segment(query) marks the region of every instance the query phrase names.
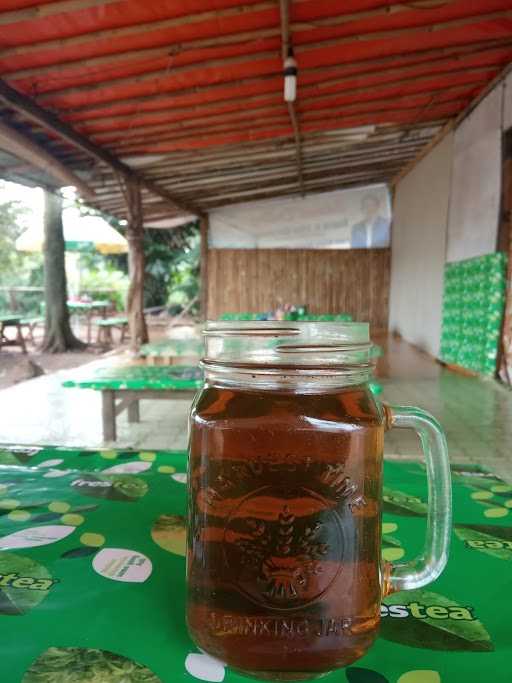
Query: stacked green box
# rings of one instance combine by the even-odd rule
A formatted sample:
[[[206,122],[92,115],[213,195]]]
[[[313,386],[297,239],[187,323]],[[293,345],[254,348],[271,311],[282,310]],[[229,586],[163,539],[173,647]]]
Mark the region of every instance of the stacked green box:
[[[440,355],[443,361],[455,364],[485,375],[493,375],[496,371],[496,367],[502,319],[505,303],[506,281],[506,255],[500,251],[480,257],[447,264],[445,270],[443,301],[443,317]]]

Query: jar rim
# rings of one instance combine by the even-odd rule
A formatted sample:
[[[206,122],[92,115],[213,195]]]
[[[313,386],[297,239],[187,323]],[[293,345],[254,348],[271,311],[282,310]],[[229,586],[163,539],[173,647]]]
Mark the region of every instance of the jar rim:
[[[317,337],[321,339],[332,339],[336,341],[338,346],[366,344],[370,343],[369,330],[369,323],[363,322],[299,321],[229,321],[207,320],[203,332],[204,337],[221,336],[233,336],[248,337],[252,336],[295,337],[306,336],[308,340]]]
[[[263,367],[342,368],[358,371],[370,365],[370,352],[371,346],[368,323],[313,321],[215,321],[206,321],[204,332],[206,350],[204,361],[210,367],[214,364],[221,364],[227,366]]]

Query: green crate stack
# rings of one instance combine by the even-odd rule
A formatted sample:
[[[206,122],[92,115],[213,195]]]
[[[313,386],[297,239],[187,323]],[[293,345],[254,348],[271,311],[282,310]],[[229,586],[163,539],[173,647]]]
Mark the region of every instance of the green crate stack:
[[[224,313],[218,318],[223,321],[248,321],[257,320],[259,314],[246,312],[242,312],[238,313]]]
[[[297,318],[302,321],[323,322],[351,322],[352,318],[349,314],[342,313],[338,314],[306,314]]]
[[[505,304],[506,282],[506,255],[500,251],[480,257],[447,264],[445,270],[443,301],[441,345],[440,356],[443,361],[461,366],[482,374],[491,375],[495,374],[502,319]]]
[[[284,313],[284,320],[314,321],[329,322],[350,322],[354,319],[347,313],[333,314],[307,314],[304,308],[288,313]],[[218,318],[223,321],[242,321],[265,320],[267,314],[263,313],[254,313],[243,312],[239,313],[224,313]]]

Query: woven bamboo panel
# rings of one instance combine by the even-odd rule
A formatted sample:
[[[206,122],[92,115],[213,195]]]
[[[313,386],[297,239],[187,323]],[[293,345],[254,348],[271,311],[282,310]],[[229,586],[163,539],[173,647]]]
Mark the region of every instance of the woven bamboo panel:
[[[208,318],[215,318],[226,312],[259,312],[273,309],[280,303],[306,304],[310,313],[348,313],[357,321],[369,321],[373,330],[388,328],[388,314],[390,270],[390,249],[358,250],[252,250],[210,249],[208,253]]]

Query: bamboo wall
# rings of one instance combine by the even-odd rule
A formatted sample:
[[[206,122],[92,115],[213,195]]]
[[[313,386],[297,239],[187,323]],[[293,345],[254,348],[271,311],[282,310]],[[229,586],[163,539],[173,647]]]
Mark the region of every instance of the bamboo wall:
[[[350,313],[356,321],[369,321],[373,330],[387,328],[390,274],[390,249],[360,250],[257,250],[209,249],[207,274],[208,288],[207,315],[212,319],[226,312],[254,312],[271,310],[281,303],[307,304],[310,313]]]

